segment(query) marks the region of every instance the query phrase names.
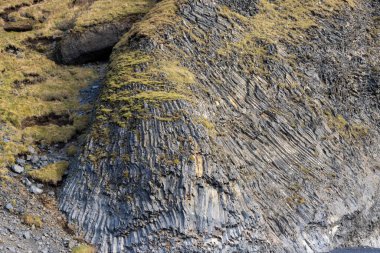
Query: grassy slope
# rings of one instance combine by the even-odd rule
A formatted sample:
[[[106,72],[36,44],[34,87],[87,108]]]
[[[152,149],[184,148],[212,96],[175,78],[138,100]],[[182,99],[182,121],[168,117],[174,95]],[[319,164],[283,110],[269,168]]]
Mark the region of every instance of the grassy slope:
[[[71,0],[48,0],[35,4],[31,0],[9,1],[2,0],[0,4],[0,14],[7,8],[16,7],[21,4],[29,4],[8,16],[17,21],[26,19],[35,20],[33,31],[20,33],[4,31],[0,26],[0,49],[1,54],[0,69],[0,116],[0,168],[12,165],[17,154],[27,152],[27,147],[37,142],[43,142],[47,144],[52,144],[58,142],[65,142],[86,126],[86,117],[75,116],[78,110],[86,110],[87,106],[79,105],[79,91],[95,78],[96,74],[89,68],[61,66],[50,60],[45,55],[29,49],[25,43],[26,39],[41,37],[49,38],[62,35],[67,29],[84,29],[85,27],[118,19],[130,14],[145,13],[152,6],[152,1],[119,1],[99,0],[92,6],[74,6]],[[35,117],[47,115],[51,113],[58,115],[69,115],[74,123],[70,125],[61,126],[53,124],[40,126],[36,125],[26,127],[22,126]],[[10,50],[16,48],[17,52]],[[4,23],[1,19],[0,25]]]
[[[66,135],[66,140],[76,133],[74,127],[68,129],[56,125],[23,127],[21,126],[31,118],[53,113],[57,115],[68,114],[74,117],[75,111],[80,107],[78,99],[79,90],[87,85],[95,76],[92,70],[83,68],[59,66],[45,56],[28,48],[24,42],[27,38],[32,38],[41,34],[59,34],[60,32],[51,20],[59,20],[63,13],[69,10],[69,1],[48,1],[29,7],[24,7],[16,14],[12,14],[17,19],[23,18],[18,14],[28,12],[36,14],[44,12],[47,17],[48,22],[38,23],[33,31],[20,33],[0,31],[0,48],[1,52],[0,71],[0,94],[0,120],[2,127],[0,134],[0,142],[2,149],[0,159],[0,167],[4,167],[13,163],[17,154],[25,152],[28,146],[33,145],[36,140],[54,142],[60,138],[52,139],[52,136]],[[17,49],[17,53],[7,50],[11,47]],[[83,122],[83,119],[75,119],[75,123]],[[36,138],[36,132],[40,133]]]

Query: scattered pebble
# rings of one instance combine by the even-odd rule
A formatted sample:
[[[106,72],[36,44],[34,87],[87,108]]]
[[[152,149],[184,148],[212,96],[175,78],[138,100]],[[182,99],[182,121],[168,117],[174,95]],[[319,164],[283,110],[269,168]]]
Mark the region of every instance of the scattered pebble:
[[[17,161],[17,164],[21,165],[25,165],[26,161],[25,160],[21,158],[17,158],[16,163]]]
[[[29,239],[31,238],[31,235],[29,231],[27,231],[23,233],[23,237],[28,240]]]
[[[30,188],[30,192],[34,194],[42,194],[43,192],[43,190],[34,185],[33,184]]]
[[[16,164],[12,166],[12,171],[16,173],[20,174],[24,172],[24,167],[23,167],[19,165]]]
[[[8,203],[7,205],[6,203],[5,209],[11,212],[12,212],[14,208],[12,204]]]

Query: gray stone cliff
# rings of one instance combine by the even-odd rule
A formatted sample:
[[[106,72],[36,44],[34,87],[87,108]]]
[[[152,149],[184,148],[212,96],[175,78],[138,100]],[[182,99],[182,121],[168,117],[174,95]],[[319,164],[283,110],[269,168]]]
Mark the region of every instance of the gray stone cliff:
[[[114,48],[110,59],[107,78],[91,130],[86,140],[84,149],[74,164],[60,194],[60,208],[83,233],[85,240],[98,246],[101,252],[326,252],[343,246],[363,246],[380,247],[380,213],[379,76],[380,2],[373,0],[341,1],[308,1],[302,4],[297,1],[196,0],[184,1],[162,0],[125,34]]]

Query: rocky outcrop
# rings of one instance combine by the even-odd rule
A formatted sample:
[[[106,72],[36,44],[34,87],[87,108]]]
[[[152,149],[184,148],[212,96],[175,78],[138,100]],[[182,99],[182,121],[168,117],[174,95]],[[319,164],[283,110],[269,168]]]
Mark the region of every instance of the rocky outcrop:
[[[104,60],[108,58],[114,45],[118,42],[121,36],[129,30],[134,22],[141,18],[141,15],[132,15],[125,19],[113,22],[114,23],[101,24],[82,30],[75,30],[65,35],[58,45],[57,52],[57,60],[65,64],[80,63],[84,63],[99,60]]]
[[[101,252],[326,252],[338,247],[351,246],[365,246],[380,247],[379,211],[379,159],[378,96],[377,87],[379,80],[379,18],[380,6],[377,1],[327,1],[317,4],[288,0],[280,2],[266,0],[256,1],[183,1],[163,0],[126,34],[114,48],[96,119],[82,154],[77,159],[60,195],[60,207],[71,221],[79,226],[87,241],[97,245]]]

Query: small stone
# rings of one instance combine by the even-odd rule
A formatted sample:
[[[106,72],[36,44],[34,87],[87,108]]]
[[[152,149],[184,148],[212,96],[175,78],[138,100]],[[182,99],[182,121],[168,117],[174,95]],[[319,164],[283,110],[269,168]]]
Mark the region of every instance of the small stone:
[[[13,165],[12,167],[12,171],[14,171],[16,173],[20,174],[24,172],[24,167],[21,166],[16,164],[17,165]]]
[[[27,155],[26,158],[27,161],[31,161],[32,160],[32,156],[31,155]]]
[[[13,247],[8,247],[7,250],[8,248],[9,252],[14,253],[16,253],[16,249]]]
[[[17,161],[17,164],[21,165],[25,165],[26,160],[25,162],[25,160],[21,158],[17,158],[16,163]]]
[[[70,249],[76,246],[75,242],[71,241],[69,241],[68,245],[68,249],[69,247]]]
[[[35,155],[33,156],[32,157],[31,162],[35,164],[38,163],[39,159],[39,157]]]
[[[29,231],[27,231],[23,233],[23,237],[28,240],[29,239],[31,238],[31,235]]]
[[[28,150],[30,154],[34,154],[35,153],[35,149],[31,146],[30,147],[29,145]]]
[[[17,52],[16,57],[19,58],[24,58],[25,56],[25,54],[21,52]]]
[[[41,157],[42,162],[43,161],[47,161],[48,159],[46,155],[42,156]]]
[[[7,205],[6,203],[5,209],[11,212],[11,210],[12,212],[14,208],[12,204],[8,203]]]
[[[34,194],[39,194],[43,193],[43,190],[34,185],[33,184],[30,188],[30,192],[32,192]]]
[[[32,184],[28,178],[24,178],[23,181],[23,183],[27,186],[31,186]]]

